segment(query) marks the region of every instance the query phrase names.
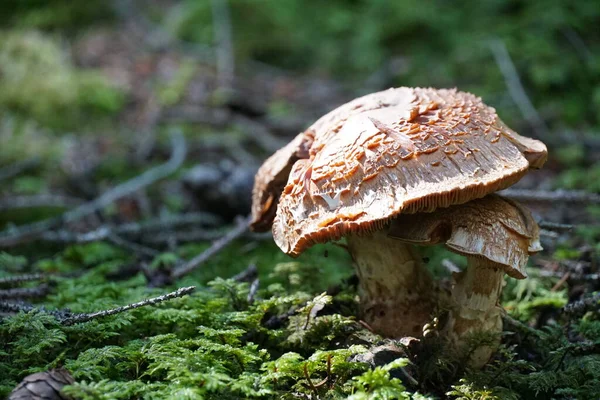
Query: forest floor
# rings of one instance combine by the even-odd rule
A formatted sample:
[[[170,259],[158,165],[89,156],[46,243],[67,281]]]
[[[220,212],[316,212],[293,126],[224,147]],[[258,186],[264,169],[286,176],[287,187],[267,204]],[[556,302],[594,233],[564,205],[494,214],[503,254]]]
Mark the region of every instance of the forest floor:
[[[597,399],[600,392],[599,196],[555,192],[559,188],[598,190],[588,166],[597,164],[600,144],[594,137],[576,146],[549,145],[551,157],[545,169],[531,173],[515,187],[534,191],[522,200],[546,226],[542,231],[543,252],[531,258],[526,280],[508,278],[501,300],[506,312],[501,346],[484,370],[468,370],[465,353],[455,354],[437,335],[412,343],[382,339],[357,319],[356,280],[349,255],[334,244],[316,246],[295,260],[283,255],[269,236],[249,233],[246,228],[253,177],[261,161],[326,112],[357,94],[344,84],[324,77],[298,75],[257,63],[238,66],[235,80],[201,47],[177,40],[131,15],[117,27],[88,29],[66,45],[51,36],[33,32],[2,32],[0,59],[13,80],[0,87],[12,109],[0,120],[0,227],[0,365],[0,397],[7,396],[28,374],[43,372],[37,379],[69,384],[63,391],[79,399],[237,399],[241,398],[372,399]],[[443,249],[422,249],[430,269],[439,279],[450,280],[450,265],[464,266],[464,260]],[[139,302],[143,305],[121,313],[89,314]],[[17,71],[28,70],[30,77],[19,82]],[[556,198],[542,198],[551,189]]]

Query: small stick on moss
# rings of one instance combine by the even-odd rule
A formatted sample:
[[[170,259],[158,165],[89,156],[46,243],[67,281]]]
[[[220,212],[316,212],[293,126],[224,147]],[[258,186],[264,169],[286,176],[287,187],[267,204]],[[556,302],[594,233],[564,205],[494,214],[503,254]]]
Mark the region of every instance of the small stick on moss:
[[[4,301],[0,301],[0,318],[10,316],[20,312],[24,312],[25,313],[34,311],[49,314],[53,316],[60,321],[61,321],[73,315],[71,312],[64,310],[48,310],[43,307],[36,307],[28,303],[22,301],[12,302]]]
[[[92,313],[78,314],[68,317],[61,321],[63,325],[70,325],[89,321],[93,319],[105,317],[144,306],[157,304],[164,301],[183,296],[190,293],[195,290],[195,286],[181,288],[170,293],[124,306]]]
[[[257,265],[252,263],[248,265],[248,266],[245,270],[237,274],[231,278],[235,281],[240,282],[250,282],[254,280],[255,280],[258,275]]]
[[[579,300],[569,304],[563,307],[562,311],[571,317],[579,317],[583,315],[588,311],[600,308],[600,293],[596,293],[590,297]]]
[[[103,240],[113,234],[130,239],[139,237],[143,242],[154,243],[163,243],[167,241],[166,238],[173,234],[172,232],[162,233],[174,229],[192,227],[196,230],[198,225],[207,226],[214,226],[218,225],[222,222],[219,217],[209,213],[201,212],[194,212],[167,217],[149,219],[145,221],[125,223],[118,225],[103,225],[91,231],[79,233],[66,230],[58,230],[46,232],[41,236],[42,240],[53,242],[76,243],[85,243],[94,241]],[[209,237],[208,240],[213,240],[217,238],[222,234],[216,230],[201,230]]]
[[[0,299],[4,300],[13,299],[34,298],[38,298],[46,296],[50,291],[50,285],[45,283],[33,288],[17,288],[2,290],[0,290]]]
[[[26,195],[18,196],[7,196],[0,199],[0,211],[25,208],[51,207],[62,208],[69,208],[78,206],[84,202],[80,199],[62,195],[48,194],[41,194],[37,195],[25,196]]]
[[[251,284],[247,299],[248,304],[252,304],[253,303],[260,284],[260,281],[257,277]]]
[[[567,191],[563,190],[551,191],[538,190],[516,189],[506,189],[497,193],[517,201],[528,202],[559,202],[568,203],[591,204],[600,204],[600,194],[593,193],[589,193],[582,191]]]
[[[569,271],[565,273],[560,279],[551,289],[552,292],[554,292],[558,290],[570,277],[571,273]]]
[[[43,274],[37,273],[32,274],[28,274],[11,276],[0,278],[0,286],[5,286],[12,287],[17,285],[21,283],[28,282],[36,280],[42,280],[47,278],[47,276]]]
[[[574,229],[576,225],[558,223],[547,221],[539,221],[538,224],[541,229],[544,229],[552,231],[570,231]]]
[[[0,247],[9,247],[37,239],[45,232],[67,223],[75,222],[102,209],[123,197],[127,196],[172,174],[183,164],[187,151],[186,142],[180,131],[171,136],[173,150],[170,159],[165,163],[146,171],[140,175],[109,190],[90,202],[81,205],[57,217],[50,218],[14,228],[10,228],[0,232]]]
[[[374,329],[366,322],[362,320],[358,320],[358,323],[363,327],[373,333],[375,333]]]
[[[213,243],[212,246],[197,256],[193,258],[183,265],[174,270],[171,275],[174,280],[188,274],[197,268],[213,256],[217,254],[237,238],[239,237],[247,231],[249,227],[250,217],[247,217],[238,222],[237,226],[221,238]]]
[[[156,250],[133,242],[126,240],[115,234],[110,234],[107,239],[114,244],[120,247],[131,251],[136,254],[142,258],[151,258],[155,257],[161,253]]]

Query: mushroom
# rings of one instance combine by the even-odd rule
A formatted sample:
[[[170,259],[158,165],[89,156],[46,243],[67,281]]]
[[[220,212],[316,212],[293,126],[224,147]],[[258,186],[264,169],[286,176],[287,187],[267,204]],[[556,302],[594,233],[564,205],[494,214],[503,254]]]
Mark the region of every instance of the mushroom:
[[[389,337],[418,336],[433,308],[432,279],[413,246],[386,237],[388,222],[402,213],[431,212],[438,208],[464,203],[510,186],[526,174],[529,168],[541,168],[547,156],[545,144],[520,136],[505,125],[497,116],[494,109],[487,106],[477,96],[455,90],[412,88],[395,88],[358,98],[327,114],[264,163],[256,176],[253,197],[253,230],[266,230],[271,224],[275,242],[286,253],[295,257],[314,244],[346,238],[359,278],[361,318],[379,333]],[[271,217],[277,200],[276,216]],[[287,185],[280,189],[287,174]]]
[[[388,235],[407,243],[423,245],[434,245],[442,242],[450,251],[463,255],[467,258],[467,269],[454,275],[449,319],[444,330],[448,333],[448,337],[458,346],[466,344],[469,337],[475,332],[487,332],[499,335],[502,330],[502,316],[503,310],[499,304],[505,273],[516,279],[524,279],[527,275],[525,268],[530,255],[542,250],[539,240],[539,228],[529,211],[520,204],[497,195],[490,195],[480,199],[423,214],[402,215],[392,222]],[[473,350],[470,360],[472,366],[479,367],[485,364],[491,356],[494,346],[482,346]]]
[[[292,167],[296,161],[302,158],[308,158],[308,149],[312,141],[311,135],[305,133],[301,133],[288,144],[277,151],[263,163],[257,172],[253,189],[252,215],[251,228],[255,231],[266,231],[270,229],[275,215],[278,200],[281,193],[287,182]]]

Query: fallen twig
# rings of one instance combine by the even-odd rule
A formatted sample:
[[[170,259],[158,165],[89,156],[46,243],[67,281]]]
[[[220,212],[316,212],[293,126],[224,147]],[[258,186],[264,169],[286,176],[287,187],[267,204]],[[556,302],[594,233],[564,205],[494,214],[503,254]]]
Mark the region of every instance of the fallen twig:
[[[32,274],[18,275],[0,278],[0,286],[14,286],[24,282],[27,282],[37,280],[45,279],[47,276],[43,274],[37,273]]]
[[[229,10],[227,0],[211,0],[211,5],[213,21],[216,53],[216,60],[218,75],[219,86],[223,89],[230,89],[233,82],[235,65],[234,58],[231,23]]]
[[[148,257],[152,258],[160,254],[160,252],[156,250],[124,239],[117,235],[113,234],[109,235],[107,239],[114,244],[120,247],[131,251],[137,254],[142,257]]]
[[[43,283],[36,287],[32,288],[16,288],[0,290],[0,300],[7,300],[29,298],[38,298],[46,296],[50,292],[50,287],[47,283]]]
[[[539,221],[538,224],[540,228],[552,231],[569,231],[574,229],[576,225],[558,223],[547,221]]]
[[[551,289],[552,292],[557,291],[570,277],[571,272],[566,272],[557,282]]]
[[[247,296],[247,300],[248,304],[252,304],[253,303],[260,284],[260,282],[259,278],[255,278],[251,283],[249,292]]]
[[[196,228],[190,231],[176,231],[157,233],[153,235],[146,235],[140,238],[140,241],[150,245],[169,244],[170,242],[181,243],[185,243],[201,241],[213,241],[223,236],[224,232],[220,229],[210,230]]]
[[[564,313],[573,317],[579,317],[591,310],[600,308],[600,293],[597,293],[591,296],[574,302],[566,305],[562,310]]]
[[[250,282],[254,280],[255,280],[258,275],[258,273],[257,266],[254,264],[250,264],[245,270],[236,275],[231,278],[232,279],[238,282]]]
[[[171,299],[183,296],[190,293],[195,290],[195,286],[181,288],[170,293],[156,297],[147,299],[139,302],[107,310],[92,313],[76,314],[68,317],[61,321],[64,325],[70,325],[89,321],[93,319],[105,317],[133,309],[149,305],[153,305]]]
[[[162,232],[183,227],[191,226],[206,225],[212,226],[220,224],[222,220],[210,213],[197,212],[178,215],[162,218],[151,219],[146,221],[126,223],[119,225],[103,225],[91,231],[79,233],[66,230],[61,230],[44,232],[40,238],[44,240],[54,242],[77,243],[85,243],[94,241],[103,240],[114,234],[119,236],[128,238],[149,235],[145,242],[150,243],[154,242],[159,243],[165,242],[165,240],[156,240],[157,237],[162,237]],[[212,234],[208,240],[213,240],[221,234],[211,231],[205,231]]]
[[[281,130],[281,123],[278,124],[261,118],[250,118],[233,112],[229,110],[200,107],[183,107],[181,106],[167,111],[161,117],[162,121],[173,122],[182,121],[209,125],[222,128],[232,125],[244,132],[252,133],[247,137],[266,151],[272,152],[278,150],[288,142],[271,132],[277,129]],[[296,124],[292,128],[299,128],[290,131],[290,134],[302,129],[303,125]]]
[[[35,167],[39,165],[39,158],[32,158],[26,160],[20,161],[10,165],[0,168],[0,181],[4,180],[9,179],[20,174],[25,171]]]
[[[540,276],[545,277],[562,278],[568,275],[567,280],[575,281],[579,281],[594,282],[600,280],[600,274],[596,273],[586,274],[582,274],[574,272],[566,271],[568,272],[559,272],[551,271],[541,270],[538,272]]]
[[[121,184],[106,192],[91,202],[83,204],[73,210],[67,212],[58,217],[51,218],[10,229],[0,232],[0,247],[8,247],[33,240],[39,237],[45,232],[55,228],[63,224],[74,222],[95,212],[103,208],[117,200],[170,175],[182,165],[186,155],[186,148],[185,139],[179,131],[177,134],[173,134],[171,138],[173,149],[170,159],[165,163],[157,167],[153,168],[130,180]]]
[[[173,279],[177,279],[193,271],[213,256],[222,250],[234,240],[246,232],[249,227],[250,218],[246,217],[238,223],[237,227],[233,229],[220,239],[214,242],[213,245],[206,250],[183,265],[174,270],[171,275]]]
[[[178,243],[185,243],[201,241],[212,241],[223,237],[224,233],[221,229],[215,230],[206,230],[197,228],[190,231],[175,231],[162,233],[158,233],[152,236],[148,235],[141,237],[140,241],[149,245],[167,244],[171,241],[174,241]],[[250,232],[244,232],[242,236],[254,241],[268,240],[272,238],[271,232],[260,233]]]
[[[84,202],[80,199],[61,195],[45,194],[40,195],[24,196],[6,196],[0,199],[0,211],[22,208],[51,207],[69,208],[71,207],[78,206]]]
[[[544,229],[540,229],[539,231],[539,235],[554,239],[558,238],[559,236],[559,234],[557,232]]]
[[[548,127],[533,105],[526,93],[518,74],[504,43],[498,39],[490,41],[490,47],[496,62],[504,78],[510,95],[527,121],[528,121],[536,133],[538,137],[543,138],[548,137]]]
[[[583,192],[584,191],[568,191],[564,190],[550,191],[539,190],[517,189],[506,189],[498,193],[504,196],[518,201],[529,202],[556,202],[573,203],[596,204],[600,204],[600,194]]]

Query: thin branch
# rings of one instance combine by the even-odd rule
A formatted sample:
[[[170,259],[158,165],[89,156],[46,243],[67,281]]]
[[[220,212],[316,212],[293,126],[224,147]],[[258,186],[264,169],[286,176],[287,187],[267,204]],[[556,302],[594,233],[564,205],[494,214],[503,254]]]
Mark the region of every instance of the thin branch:
[[[99,227],[92,231],[80,233],[66,230],[61,230],[46,232],[42,235],[41,239],[53,242],[84,243],[106,239],[111,235],[115,235],[128,237],[136,237],[151,234],[148,238],[148,243],[154,242],[159,243],[164,241],[154,240],[156,237],[160,237],[162,232],[182,227],[204,225],[208,225],[212,226],[220,224],[222,220],[214,215],[209,213],[197,212],[171,216],[164,218],[162,217],[139,222],[134,222],[117,225],[104,225]],[[208,240],[214,240],[218,234],[212,231],[205,231],[214,234]]]
[[[4,180],[9,179],[22,173],[27,170],[34,168],[40,164],[38,157],[25,160],[0,168],[0,181]]]
[[[260,286],[260,282],[259,278],[255,278],[252,282],[250,286],[249,292],[247,296],[247,300],[248,304],[250,304],[254,303],[255,297],[259,287]]]
[[[582,59],[586,62],[592,62],[594,54],[590,50],[580,35],[571,27],[568,27],[561,30],[563,34],[573,46]]]
[[[138,176],[117,186],[106,192],[94,200],[65,213],[58,217],[51,218],[0,232],[0,248],[13,246],[22,243],[33,240],[41,236],[45,232],[66,223],[71,223],[81,219],[111,204],[115,201],[121,198],[131,194],[168,176],[174,172],[183,164],[186,154],[186,146],[184,136],[179,132],[171,136],[173,150],[170,159],[165,163],[157,167],[150,169]]]
[[[44,194],[39,195],[25,196],[6,196],[0,199],[0,211],[23,208],[50,207],[71,208],[69,207],[79,206],[83,201],[79,199],[62,195]]]
[[[584,191],[568,191],[564,190],[550,191],[539,190],[517,189],[506,189],[498,193],[502,195],[518,201],[529,202],[556,202],[571,203],[594,204],[600,204],[600,194],[583,192]]]
[[[114,244],[120,247],[131,251],[137,254],[141,257],[148,257],[153,258],[160,254],[160,252],[156,250],[124,239],[117,235],[113,234],[108,236],[108,240]]]
[[[89,321],[93,319],[105,317],[144,306],[157,304],[164,301],[183,296],[190,293],[195,290],[195,286],[181,288],[171,293],[148,299],[142,301],[113,309],[105,310],[93,313],[79,314],[74,315],[67,318],[61,322],[65,325],[70,325]]]
[[[251,263],[244,271],[243,271],[239,273],[231,278],[232,279],[238,282],[248,282],[252,281],[256,279],[258,275],[258,270],[256,264]]]
[[[211,4],[216,52],[216,57],[218,74],[219,86],[225,89],[230,89],[233,82],[235,65],[233,46],[231,20],[227,0],[211,0]]]
[[[179,106],[179,107],[167,110],[161,117],[161,120],[167,122],[183,122],[205,124],[220,128],[231,126],[238,128],[243,132],[251,133],[248,138],[267,151],[275,151],[287,144],[287,141],[272,133],[277,129],[278,125],[265,119],[250,118],[228,110],[202,107],[189,107]],[[297,124],[291,129],[298,128],[294,130],[290,129],[290,133],[303,129],[303,125]]]
[[[567,271],[551,289],[552,292],[554,292],[558,290],[570,277],[571,273]]]
[[[600,280],[600,274],[596,273],[586,274],[581,274],[574,272],[566,271],[568,272],[559,272],[543,270],[539,270],[539,275],[543,277],[547,277],[562,278],[568,274],[568,280],[574,281],[578,281],[595,282]]]
[[[20,302],[0,301],[0,318],[6,316],[12,315],[21,312],[29,312],[36,309],[35,307],[28,303]]]
[[[0,300],[31,298],[38,298],[46,296],[50,290],[50,285],[45,283],[33,288],[16,288],[10,289],[0,290]]]
[[[547,221],[539,221],[538,224],[540,228],[552,231],[570,231],[574,229],[576,225],[558,223]]]
[[[600,293],[597,293],[589,297],[582,299],[566,305],[562,310],[564,313],[573,317],[578,317],[584,315],[587,311],[594,310],[600,308]]]
[[[167,244],[172,241],[179,243],[185,243],[201,241],[213,241],[223,236],[224,232],[220,229],[212,230],[201,229],[197,228],[190,231],[176,231],[157,233],[154,235],[148,235],[141,238],[141,241],[150,245]]]
[[[213,256],[222,250],[234,240],[246,232],[249,227],[250,218],[246,217],[238,223],[237,227],[233,229],[220,239],[214,242],[212,246],[183,265],[175,269],[172,274],[173,279],[177,279],[193,271]]]
[[[19,284],[24,282],[28,282],[36,280],[41,280],[46,278],[46,275],[38,273],[33,273],[35,274],[30,274],[11,276],[0,278],[0,286],[15,286]]]
[[[542,138],[547,137],[548,127],[535,108],[527,95],[520,79],[517,71],[511,59],[505,44],[500,39],[490,40],[490,47],[496,62],[505,80],[509,93],[524,117],[530,124],[538,137]]]

